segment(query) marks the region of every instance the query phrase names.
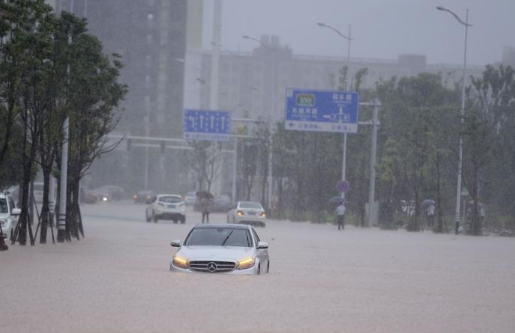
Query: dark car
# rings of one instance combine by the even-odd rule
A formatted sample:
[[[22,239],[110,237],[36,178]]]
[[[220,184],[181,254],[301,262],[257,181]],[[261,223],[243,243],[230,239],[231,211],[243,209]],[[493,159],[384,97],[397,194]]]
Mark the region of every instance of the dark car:
[[[95,204],[98,200],[98,198],[96,192],[89,190],[84,189],[81,191],[81,195],[80,200],[82,203],[89,204]]]
[[[212,200],[211,209],[212,212],[227,212],[232,209],[233,205],[230,197],[226,195],[221,195],[216,197]]]
[[[138,191],[133,197],[134,203],[144,203],[149,204],[151,203],[153,198],[156,196],[155,192],[154,192],[150,190],[141,190],[143,191]]]
[[[125,192],[123,188],[119,186],[113,185],[105,185],[94,190],[99,201],[107,202],[108,201],[118,201],[122,200],[125,196]]]

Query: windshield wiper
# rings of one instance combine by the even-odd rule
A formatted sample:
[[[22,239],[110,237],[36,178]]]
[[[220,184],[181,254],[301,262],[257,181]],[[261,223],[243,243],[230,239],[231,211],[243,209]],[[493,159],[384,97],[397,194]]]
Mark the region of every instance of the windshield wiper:
[[[221,246],[224,246],[227,241],[233,232],[235,230],[231,230],[230,232],[226,237],[222,243]]]

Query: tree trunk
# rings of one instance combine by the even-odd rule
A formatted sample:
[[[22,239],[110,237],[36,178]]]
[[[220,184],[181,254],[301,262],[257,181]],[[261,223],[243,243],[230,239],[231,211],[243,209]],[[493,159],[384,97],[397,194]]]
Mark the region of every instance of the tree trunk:
[[[51,169],[42,167],[43,171],[44,189],[43,196],[43,200],[41,214],[41,219],[40,240],[40,244],[46,244],[47,234],[49,219],[50,212],[49,207],[49,196]]]

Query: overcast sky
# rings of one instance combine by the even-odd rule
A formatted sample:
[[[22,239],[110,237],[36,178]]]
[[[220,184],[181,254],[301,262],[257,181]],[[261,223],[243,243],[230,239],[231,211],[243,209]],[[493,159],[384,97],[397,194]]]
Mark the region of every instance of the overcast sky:
[[[249,35],[258,38],[261,34],[280,35],[281,42],[290,46],[295,54],[333,56],[345,56],[347,51],[347,43],[334,32],[317,26],[315,22],[323,22],[347,34],[348,24],[352,24],[352,35],[355,39],[352,44],[351,57],[394,59],[400,54],[425,54],[429,63],[442,63],[461,64],[463,60],[464,38],[464,27],[460,24],[448,13],[435,10],[437,6],[444,6],[453,11],[465,20],[466,9],[469,8],[469,22],[473,25],[469,30],[468,63],[478,65],[496,62],[502,59],[503,46],[515,46],[515,0],[223,0],[222,29],[222,44],[232,50],[250,51],[257,46],[255,42],[242,39],[241,35]]]

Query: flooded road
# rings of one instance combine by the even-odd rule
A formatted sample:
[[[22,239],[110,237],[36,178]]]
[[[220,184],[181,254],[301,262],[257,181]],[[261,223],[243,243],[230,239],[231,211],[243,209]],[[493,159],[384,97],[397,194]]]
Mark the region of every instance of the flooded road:
[[[258,228],[259,237],[270,244],[271,269],[269,275],[253,276],[230,276],[211,274],[177,274],[168,272],[172,251],[170,240],[184,239],[188,231],[201,218],[198,213],[188,212],[186,225],[163,221],[156,224],[144,222],[144,205],[126,204],[83,206],[86,238],[72,243],[39,245],[32,247],[11,246],[8,252],[0,252],[0,323],[3,332],[367,332],[515,332],[515,239],[492,237],[475,237],[369,229],[359,229],[349,226],[341,233],[332,225],[318,225],[280,221],[269,221],[266,228]],[[225,223],[225,214],[212,214],[212,222]]]

